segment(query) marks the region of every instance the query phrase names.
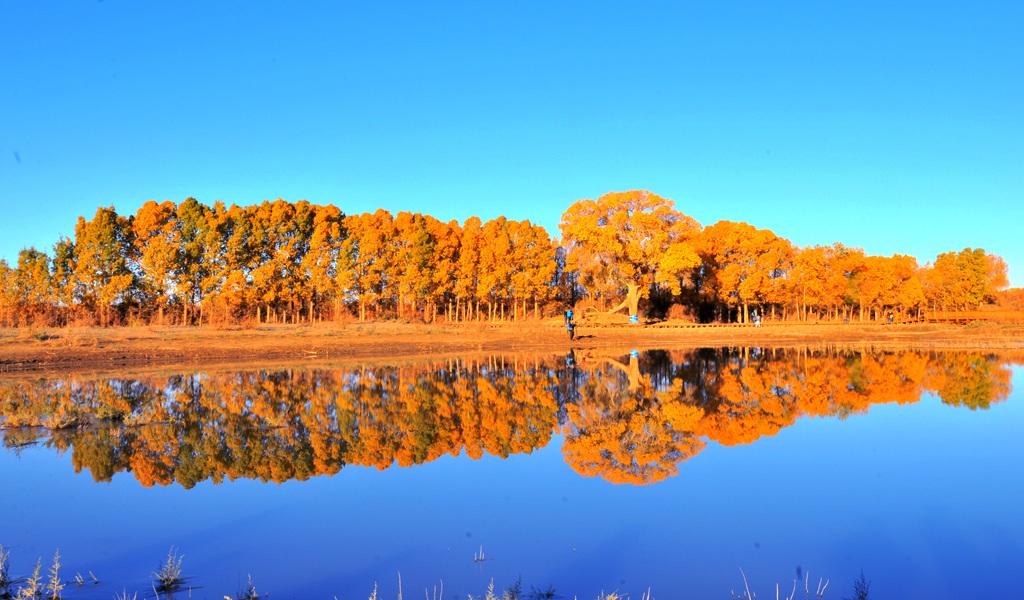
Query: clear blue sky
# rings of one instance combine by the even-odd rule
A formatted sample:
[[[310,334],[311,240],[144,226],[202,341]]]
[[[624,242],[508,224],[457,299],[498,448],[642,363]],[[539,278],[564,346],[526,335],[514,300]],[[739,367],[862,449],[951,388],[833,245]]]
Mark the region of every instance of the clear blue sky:
[[[875,254],[911,253],[923,263],[946,251],[979,246],[1006,258],[1014,286],[1024,282],[1024,3],[708,2],[242,2],[109,0],[102,2],[4,0],[0,9],[0,256],[12,262],[24,246],[50,247],[60,235],[72,235],[75,219],[108,204],[129,215],[148,199],[249,204],[276,198],[336,204],[348,214],[383,208],[424,212],[443,219],[504,216],[535,221],[556,235],[560,215],[572,202],[614,190],[651,189],[706,225],[725,218],[770,229],[800,245],[845,243]]]

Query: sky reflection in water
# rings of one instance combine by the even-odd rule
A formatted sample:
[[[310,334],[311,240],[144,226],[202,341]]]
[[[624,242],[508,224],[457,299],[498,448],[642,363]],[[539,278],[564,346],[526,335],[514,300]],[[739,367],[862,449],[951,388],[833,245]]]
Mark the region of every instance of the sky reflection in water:
[[[13,574],[27,574],[38,556],[46,564],[59,546],[69,576],[92,569],[104,583],[65,596],[108,598],[123,588],[149,591],[149,578],[172,545],[179,547],[198,597],[219,598],[237,591],[251,572],[258,590],[280,598],[361,598],[379,582],[382,598],[397,598],[399,571],[405,597],[444,582],[446,598],[482,593],[492,577],[500,588],[516,581],[584,599],[615,590],[637,597],[651,586],[655,598],[721,598],[741,587],[740,566],[762,598],[780,581],[785,596],[798,572],[832,579],[826,598],[850,596],[852,582],[862,567],[879,597],[923,598],[978,597],[1008,590],[1024,546],[1024,519],[1018,510],[1024,487],[1024,455],[1018,433],[1024,423],[1019,394],[1020,369],[1005,357],[968,353],[850,354],[784,351],[709,351],[540,358],[502,357],[391,367],[136,378],[130,387],[119,381],[0,381],[7,423],[100,413],[143,425],[128,428],[69,430],[0,456],[0,543],[11,549]],[[4,437],[8,446],[43,435],[19,430]],[[284,475],[296,463],[306,481]],[[394,462],[419,464],[410,468],[374,468]],[[488,561],[472,562],[482,545]]]

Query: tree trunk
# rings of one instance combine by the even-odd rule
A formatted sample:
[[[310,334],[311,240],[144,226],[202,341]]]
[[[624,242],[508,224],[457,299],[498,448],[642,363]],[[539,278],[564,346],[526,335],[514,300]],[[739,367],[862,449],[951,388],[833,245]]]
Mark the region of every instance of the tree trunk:
[[[639,286],[634,283],[627,284],[627,297],[629,301],[629,313],[630,317],[636,316],[638,313],[638,306],[640,297],[639,292]]]

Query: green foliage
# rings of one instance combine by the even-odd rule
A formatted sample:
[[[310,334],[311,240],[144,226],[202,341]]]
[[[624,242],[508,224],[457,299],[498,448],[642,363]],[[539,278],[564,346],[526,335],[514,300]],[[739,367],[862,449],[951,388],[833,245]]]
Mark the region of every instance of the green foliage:
[[[111,324],[111,306],[129,300],[136,279],[128,264],[135,256],[131,242],[132,234],[127,219],[118,216],[113,207],[98,209],[92,221],[86,221],[83,217],[79,217],[75,230],[75,276],[78,282],[78,301],[96,311],[101,325]]]

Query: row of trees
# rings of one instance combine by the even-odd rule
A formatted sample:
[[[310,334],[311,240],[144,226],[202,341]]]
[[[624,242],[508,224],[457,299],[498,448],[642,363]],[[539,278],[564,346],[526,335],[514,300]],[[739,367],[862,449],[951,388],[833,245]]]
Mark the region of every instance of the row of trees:
[[[896,254],[890,257],[866,255],[863,250],[842,245],[799,247],[772,232],[741,222],[721,221],[706,227],[676,210],[672,202],[644,190],[607,194],[595,200],[580,200],[565,211],[560,225],[569,270],[580,275],[578,281],[585,295],[612,300],[623,297],[634,315],[642,298],[662,307],[674,301],[690,309],[701,320],[745,321],[752,307],[785,318],[877,319],[891,310],[902,315],[924,309],[962,309],[993,301],[997,292],[1008,286],[1007,266],[1001,257],[971,248],[939,255],[933,263],[921,266],[914,257]]]
[[[409,212],[345,215],[337,207],[279,200],[245,207],[203,204],[191,198],[181,203],[148,201],[133,215],[119,216],[113,207],[99,208],[91,220],[79,217],[72,238],[60,238],[49,253],[33,248],[22,250],[14,267],[0,258],[0,325],[55,325],[85,321],[106,325],[126,322],[195,324],[244,320],[297,322],[357,316],[360,320],[384,316],[450,321],[512,319],[560,312],[563,306],[585,300],[607,309],[627,308],[632,316],[643,307],[653,316],[663,316],[676,304],[676,313],[702,320],[744,321],[752,308],[783,318],[879,318],[882,313],[975,307],[1008,286],[1005,261],[978,248],[945,253],[923,267],[912,255],[874,256],[843,245],[798,247],[770,231],[726,220],[706,227],[675,209],[673,202],[646,191],[630,191],[573,203],[561,217],[561,241],[530,221],[468,219],[462,224]]]
[[[394,215],[386,211],[346,216],[337,207],[277,201],[244,207],[216,204],[210,208],[191,198],[180,204],[148,202],[133,216],[119,216],[112,207],[98,209],[92,221],[79,217],[73,238],[61,238],[54,247],[53,257],[33,248],[22,251],[14,268],[0,260],[0,320],[3,324],[66,323],[84,318],[105,325],[124,321],[194,323],[252,318],[258,321],[313,321],[356,312],[360,319],[383,314],[436,320],[440,314],[450,320],[521,317],[530,309],[534,314],[555,295],[556,251],[545,229],[528,222],[499,218],[484,223],[474,216],[462,224],[441,222],[428,215],[404,212]]]
[[[71,451],[75,469],[88,468],[97,480],[107,480],[119,471],[130,470],[144,485],[177,483],[188,488],[203,480],[255,478],[277,482],[339,472],[345,465],[406,466],[432,461],[444,454],[505,457],[547,446],[557,432],[563,435],[564,460],[579,473],[619,483],[648,484],[676,474],[681,462],[699,453],[710,440],[726,446],[746,444],[777,433],[805,416],[842,416],[865,412],[876,403],[916,403],[924,393],[935,393],[947,404],[981,410],[1010,396],[1012,370],[1009,358],[979,353],[839,353],[784,350],[748,351],[705,350],[669,353],[658,351],[629,357],[599,356],[538,359],[497,357],[409,365],[309,371],[295,370],[151,377],[135,380],[20,380],[0,382],[0,419],[11,427],[40,424],[53,429],[53,446]],[[4,442],[10,445],[27,444],[40,430],[8,430]],[[100,417],[129,427],[79,427]]]

